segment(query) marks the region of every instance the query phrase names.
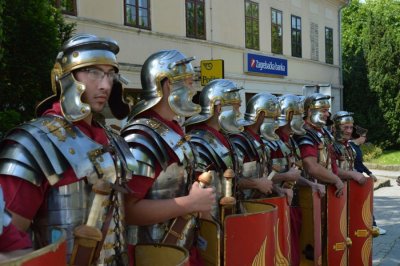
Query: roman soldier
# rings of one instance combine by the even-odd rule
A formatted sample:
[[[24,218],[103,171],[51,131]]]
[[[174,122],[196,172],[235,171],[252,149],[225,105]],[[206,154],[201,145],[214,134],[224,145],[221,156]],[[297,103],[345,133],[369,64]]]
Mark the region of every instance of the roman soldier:
[[[341,222],[346,222],[345,210],[346,198],[346,188],[341,179],[339,178],[336,163],[333,157],[333,137],[325,127],[329,115],[330,101],[330,96],[324,95],[320,93],[315,93],[306,97],[304,101],[304,114],[306,134],[302,135],[295,134],[294,136],[296,141],[299,146],[302,162],[302,166],[304,171],[303,176],[311,181],[327,185],[326,193],[325,197],[320,197],[317,192],[310,190],[312,188],[300,190],[300,205],[303,211],[303,224],[308,226],[303,226],[300,240],[301,262],[313,261],[313,265],[339,265],[341,260],[346,256],[347,242],[347,234],[345,230],[339,226]]]
[[[176,50],[163,50],[150,55],[144,63],[141,72],[142,93],[141,100],[134,107],[127,125],[121,130],[121,135],[129,145],[130,150],[138,162],[138,171],[134,173],[131,189],[133,193],[125,196],[125,205],[128,241],[130,253],[133,257],[131,261],[139,261],[164,257],[157,255],[166,248],[173,246],[188,250],[190,254],[190,259],[193,263],[199,260],[198,249],[195,242],[199,213],[210,211],[215,199],[215,194],[213,188],[204,188],[195,180],[196,152],[189,141],[189,136],[185,134],[182,128],[177,121],[177,116],[188,117],[197,114],[200,110],[200,106],[192,102],[193,93],[192,88],[194,71],[191,62],[195,57],[188,57]],[[153,250],[156,254],[149,256],[147,252],[142,253],[143,245],[150,247],[155,244],[160,245],[169,245],[162,248]],[[153,262],[151,264],[165,263],[165,261]]]
[[[0,242],[0,252],[7,253],[22,249],[28,252],[48,246],[55,240],[60,239],[60,227],[66,232],[67,246],[66,252],[71,264],[76,265],[127,263],[123,224],[122,194],[128,193],[126,186],[131,180],[132,173],[136,170],[137,164],[125,142],[110,128],[96,121],[95,116],[103,110],[107,103],[115,117],[121,119],[128,115],[129,107],[123,100],[122,76],[118,73],[119,67],[116,56],[119,51],[119,46],[115,40],[88,34],[78,34],[69,39],[58,54],[51,75],[52,87],[54,95],[41,102],[37,108],[38,118],[16,127],[7,134],[0,144],[0,183],[5,195],[6,208],[13,218],[11,224],[5,227]],[[47,258],[50,249],[43,253],[33,253],[44,257],[42,263],[52,263]],[[29,229],[34,233],[34,244],[30,239]],[[58,254],[58,259],[64,258]]]

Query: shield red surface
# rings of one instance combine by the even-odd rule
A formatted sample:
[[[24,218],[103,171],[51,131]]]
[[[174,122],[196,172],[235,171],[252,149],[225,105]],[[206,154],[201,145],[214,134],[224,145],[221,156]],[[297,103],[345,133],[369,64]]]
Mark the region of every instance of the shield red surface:
[[[336,266],[343,266],[347,265],[348,244],[349,244],[347,229],[348,231],[347,220],[347,184],[345,181],[343,190],[343,194],[340,198],[335,196],[336,187],[332,185],[327,185],[326,204],[327,204],[326,213],[326,232],[323,232],[327,235],[326,256],[327,265]]]
[[[300,250],[301,256],[300,261],[300,265],[305,265],[309,266],[314,265],[322,265],[322,254],[321,215],[321,199],[318,192],[313,192],[310,187],[299,187],[299,203],[301,208],[302,214],[302,225],[300,239]]]
[[[348,203],[349,225],[349,235],[352,240],[352,245],[349,251],[349,265],[356,265],[365,266],[372,265],[372,241],[373,205],[373,180],[369,177],[363,187],[353,180],[349,181],[348,194]]]
[[[277,214],[277,210],[276,206],[267,203],[246,201],[248,202],[243,202],[243,206],[246,211],[246,214],[231,215],[226,217],[224,225],[224,241],[225,251],[224,249],[225,258],[224,265],[236,265],[240,266],[245,265],[276,265],[275,254],[275,235]]]
[[[291,258],[290,253],[290,242],[291,238],[290,231],[290,212],[289,207],[287,203],[287,199],[284,195],[280,197],[275,197],[267,198],[260,200],[263,202],[270,203],[277,206],[277,216],[276,239],[276,265],[290,265]]]
[[[50,265],[67,265],[67,252],[66,235],[63,230],[55,230],[54,233],[57,239],[55,239],[53,243],[42,248],[31,252],[24,255],[12,258],[7,261],[2,261],[0,264],[9,265],[37,266]]]

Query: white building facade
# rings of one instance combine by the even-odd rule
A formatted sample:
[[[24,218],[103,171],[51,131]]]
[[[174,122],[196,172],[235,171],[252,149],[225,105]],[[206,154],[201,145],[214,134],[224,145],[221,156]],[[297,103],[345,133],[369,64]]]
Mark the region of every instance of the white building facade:
[[[197,57],[193,64],[199,71],[199,76],[195,84],[196,90],[201,91],[200,62],[204,60],[223,59],[224,78],[232,80],[242,87],[243,99],[247,99],[257,92],[269,92],[276,95],[289,93],[302,95],[317,91],[333,96],[332,103],[332,112],[340,111],[342,104],[342,89],[340,45],[340,10],[348,4],[348,0],[128,0],[68,0],[61,3],[67,22],[76,22],[76,33],[91,33],[101,36],[114,38],[120,45],[119,61],[121,65],[121,73],[131,81],[126,89],[134,99],[141,88],[140,79],[141,65],[150,54],[163,49],[178,49],[186,55]],[[242,108],[246,107],[243,101]]]

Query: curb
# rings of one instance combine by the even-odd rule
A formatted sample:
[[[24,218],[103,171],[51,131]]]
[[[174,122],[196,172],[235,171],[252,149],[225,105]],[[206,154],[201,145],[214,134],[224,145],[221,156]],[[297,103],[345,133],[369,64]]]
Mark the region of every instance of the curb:
[[[400,171],[400,165],[385,165],[373,163],[370,163],[364,162],[364,164],[367,168],[372,169],[384,170],[391,171]]]

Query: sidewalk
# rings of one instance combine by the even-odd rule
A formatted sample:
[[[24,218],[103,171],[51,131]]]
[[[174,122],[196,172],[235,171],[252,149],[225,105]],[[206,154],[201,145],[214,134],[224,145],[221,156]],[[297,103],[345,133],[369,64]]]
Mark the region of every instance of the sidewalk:
[[[391,170],[383,169],[373,169],[371,166],[370,171],[377,176],[378,180],[375,184],[374,199],[374,213],[376,220],[378,226],[383,228],[387,231],[386,235],[382,235],[373,239],[373,251],[372,257],[374,266],[400,266],[400,188],[397,184],[395,179],[400,175],[400,168]]]

